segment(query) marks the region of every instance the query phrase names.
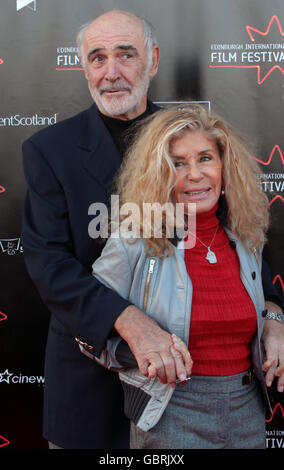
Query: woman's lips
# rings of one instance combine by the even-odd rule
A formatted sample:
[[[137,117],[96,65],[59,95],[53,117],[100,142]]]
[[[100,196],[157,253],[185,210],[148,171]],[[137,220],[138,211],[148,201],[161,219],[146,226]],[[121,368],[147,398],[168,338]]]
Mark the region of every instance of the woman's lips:
[[[185,195],[191,199],[196,200],[200,199],[204,199],[209,196],[208,195],[211,190],[211,188],[207,188],[205,189],[188,191],[184,192]]]

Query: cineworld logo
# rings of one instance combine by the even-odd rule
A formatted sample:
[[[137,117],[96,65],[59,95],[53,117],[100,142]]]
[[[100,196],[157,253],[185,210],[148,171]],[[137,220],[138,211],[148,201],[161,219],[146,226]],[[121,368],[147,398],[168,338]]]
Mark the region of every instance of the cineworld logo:
[[[210,63],[209,67],[215,69],[255,69],[257,77],[257,84],[260,85],[271,75],[273,71],[277,69],[284,75],[284,70],[282,66],[284,62],[284,48],[283,39],[284,33],[278,16],[274,14],[271,18],[265,30],[259,29],[249,25],[246,26],[246,30],[251,42],[249,43],[231,43],[226,36],[223,44],[211,44],[210,59]]]
[[[56,71],[82,71],[83,69],[80,63],[80,61],[78,55],[78,49],[77,47],[69,46],[71,47],[66,47],[60,46],[62,47],[57,47],[56,52],[57,52],[56,67]]]
[[[23,248],[21,245],[21,239],[19,238],[15,238],[13,239],[0,239],[0,247],[2,251],[2,253],[12,256],[16,254],[17,253],[23,253]]]
[[[36,0],[17,0],[16,3],[16,7],[17,11],[19,11],[26,7],[33,11],[36,11]]]
[[[7,117],[0,117],[0,127],[16,127],[45,126],[54,125],[57,121],[58,112],[51,116],[41,116],[37,114],[30,116],[22,116],[18,114]]]
[[[9,372],[7,368],[4,372],[0,373],[0,383],[15,384],[35,384],[39,385],[44,384],[44,377],[42,376],[26,376],[21,374],[17,375]]]

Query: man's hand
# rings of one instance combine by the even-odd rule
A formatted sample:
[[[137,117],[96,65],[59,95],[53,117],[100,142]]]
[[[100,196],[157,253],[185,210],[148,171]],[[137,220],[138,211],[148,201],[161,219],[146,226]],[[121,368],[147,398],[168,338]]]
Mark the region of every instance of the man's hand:
[[[154,320],[149,317],[136,307],[132,305],[126,308],[116,320],[114,327],[119,334],[128,344],[137,361],[140,372],[144,375],[152,378],[156,376],[163,384],[167,383],[173,387],[176,385],[177,378],[182,382],[191,374],[192,362],[189,352],[186,348],[182,348],[180,352],[175,349],[173,344],[171,335],[160,327]]]
[[[265,320],[262,340],[263,342],[266,355],[266,359],[262,367],[265,374],[266,385],[270,387],[273,381],[274,377],[278,377],[277,390],[282,393],[284,389],[284,326],[278,320],[269,319]],[[280,307],[270,302],[266,302],[266,307],[268,311],[283,313]]]

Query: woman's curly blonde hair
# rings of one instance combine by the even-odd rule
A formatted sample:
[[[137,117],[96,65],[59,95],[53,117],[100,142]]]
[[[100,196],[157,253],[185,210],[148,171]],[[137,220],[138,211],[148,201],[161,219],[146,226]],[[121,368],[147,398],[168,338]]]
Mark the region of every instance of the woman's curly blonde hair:
[[[170,108],[160,110],[139,123],[135,137],[126,154],[116,182],[121,207],[125,203],[135,203],[143,215],[143,203],[158,203],[162,205],[172,200],[171,196],[174,183],[175,169],[170,156],[170,144],[172,140],[186,132],[200,131],[205,133],[206,137],[215,141],[219,149],[222,163],[222,176],[225,195],[220,197],[220,204],[223,197],[222,205],[226,207],[226,226],[251,250],[259,248],[264,242],[269,223],[268,200],[262,189],[257,177],[259,172],[258,166],[251,156],[248,146],[225,121],[215,114],[207,111],[202,105],[193,105],[182,109]],[[145,239],[148,252],[155,256],[164,256],[172,253],[172,246],[166,235],[159,238],[151,236]],[[142,237],[143,223],[141,217],[140,226]],[[164,235],[166,231],[164,226]]]

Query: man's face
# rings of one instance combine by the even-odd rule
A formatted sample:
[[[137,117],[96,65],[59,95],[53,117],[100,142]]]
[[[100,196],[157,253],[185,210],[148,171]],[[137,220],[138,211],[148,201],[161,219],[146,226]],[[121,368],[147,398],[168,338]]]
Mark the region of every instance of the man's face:
[[[152,65],[147,63],[147,51],[144,44],[143,29],[140,21],[134,18],[130,18],[126,15],[114,14],[110,15],[104,15],[93,22],[85,33],[84,44],[85,75],[88,81],[90,92],[100,111],[105,115],[122,119],[133,119],[146,111],[147,93],[150,79],[157,73],[158,57],[159,53],[158,48],[154,48]]]

